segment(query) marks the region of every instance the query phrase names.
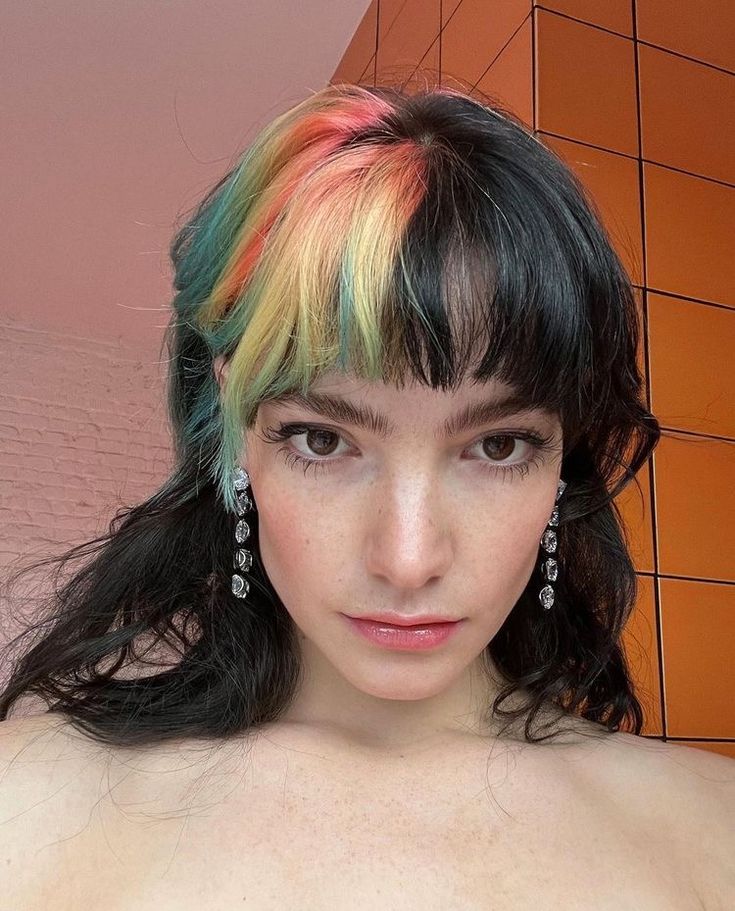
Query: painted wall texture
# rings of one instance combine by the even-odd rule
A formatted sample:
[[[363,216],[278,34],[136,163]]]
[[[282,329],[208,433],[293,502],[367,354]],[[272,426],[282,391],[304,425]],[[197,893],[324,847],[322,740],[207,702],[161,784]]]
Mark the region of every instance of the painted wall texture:
[[[498,98],[534,130],[539,139],[563,157],[580,178],[597,207],[636,288],[643,331],[639,355],[650,405],[663,427],[661,443],[632,486],[619,499],[639,580],[639,600],[625,633],[625,643],[646,713],[645,734],[735,756],[735,489],[735,376],[731,365],[735,341],[735,133],[731,127],[735,96],[735,7],[727,0],[708,0],[706,16],[697,0],[430,0],[373,0],[332,77],[333,82],[446,84]]]

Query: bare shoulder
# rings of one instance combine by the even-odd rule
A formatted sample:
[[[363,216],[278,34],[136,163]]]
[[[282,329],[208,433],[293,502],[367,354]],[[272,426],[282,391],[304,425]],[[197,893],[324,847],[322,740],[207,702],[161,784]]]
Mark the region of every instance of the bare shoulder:
[[[658,795],[672,797],[672,808],[689,803],[690,810],[693,804],[711,804],[731,814],[735,806],[735,760],[712,751],[660,740],[655,738],[619,733],[612,738],[613,749],[612,756],[621,760],[644,779],[647,787],[653,787]]]
[[[609,782],[624,805],[637,800],[639,810],[649,823],[648,836],[671,846],[672,860],[689,873],[707,911],[728,907],[735,892],[735,869],[731,863],[735,852],[735,760],[708,750],[627,734],[616,734],[612,739],[606,767]]]
[[[89,807],[90,769],[101,766],[105,749],[74,729],[70,723],[59,715],[46,713],[13,717],[0,723],[0,866],[4,873],[2,889],[7,906],[20,909],[33,906],[30,896],[37,898],[38,883],[44,881],[47,868],[56,863],[60,847],[80,823],[82,806]]]
[[[36,782],[54,777],[60,767],[69,768],[77,763],[91,760],[105,755],[106,748],[80,732],[63,716],[51,713],[41,713],[23,716],[15,716],[0,722],[0,794],[7,791],[6,782],[11,778],[16,784],[27,777]]]
[[[63,789],[72,790],[73,777],[79,775],[92,763],[100,761],[106,755],[106,748],[76,730],[66,718],[52,713],[10,717],[0,724],[0,832],[7,828],[5,824],[10,814],[30,811],[32,805]]]
[[[3,839],[4,820],[23,814],[44,816],[43,825],[47,824],[49,814],[58,811],[68,818],[82,819],[98,803],[109,797],[117,803],[124,798],[169,798],[175,803],[181,790],[201,778],[226,751],[209,742],[183,739],[159,746],[106,744],[79,729],[67,718],[49,713],[7,719],[0,723],[0,839]],[[242,755],[241,749],[230,763],[237,768]]]
[[[196,812],[207,814],[209,803],[225,798],[238,772],[242,775],[243,748],[186,739],[157,746],[120,746],[99,742],[62,716],[47,713],[7,719],[0,727],[0,906],[18,911],[69,909],[95,902],[88,883],[94,882],[94,894],[104,886],[114,892],[120,884],[117,878],[120,864],[130,863],[137,868],[163,856],[167,863],[180,835],[181,821]]]

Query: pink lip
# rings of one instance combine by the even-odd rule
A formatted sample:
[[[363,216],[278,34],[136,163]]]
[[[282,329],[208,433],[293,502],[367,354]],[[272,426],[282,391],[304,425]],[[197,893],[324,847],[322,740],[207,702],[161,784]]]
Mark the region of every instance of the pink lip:
[[[451,623],[458,622],[458,618],[447,617],[431,615],[423,615],[407,616],[391,613],[378,613],[378,614],[362,617],[355,617],[350,619],[371,621],[377,623],[382,623],[394,626],[408,627],[415,626],[423,626],[440,623]]]
[[[399,650],[424,650],[433,648],[445,642],[458,628],[462,621],[447,621],[405,625],[371,619],[359,619],[344,615],[356,631],[369,640],[383,648]]]

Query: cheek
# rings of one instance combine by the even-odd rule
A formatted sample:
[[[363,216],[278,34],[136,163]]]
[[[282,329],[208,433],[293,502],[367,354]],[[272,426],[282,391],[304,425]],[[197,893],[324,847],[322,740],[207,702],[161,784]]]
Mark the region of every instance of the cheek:
[[[298,509],[294,515],[293,503],[280,502],[269,497],[263,501],[268,503],[267,507],[259,510],[258,534],[261,557],[266,572],[283,602],[289,604],[289,594],[286,590],[292,587],[291,580],[298,576],[304,566],[308,565],[310,550],[313,546],[313,536],[308,529],[308,525],[298,519]]]
[[[546,513],[536,511],[531,515],[524,514],[521,509],[508,512],[506,519],[496,518],[488,522],[487,517],[479,518],[467,532],[467,579],[473,579],[476,590],[480,592],[494,591],[499,597],[503,593],[508,604],[512,605],[522,593],[540,557],[540,541],[547,524]]]
[[[324,597],[324,583],[327,578],[337,584],[340,576],[339,567],[344,557],[345,542],[351,539],[343,527],[348,518],[329,509],[325,515],[312,498],[290,490],[285,492],[280,484],[280,492],[275,488],[262,491],[263,509],[259,508],[258,532],[261,558],[268,577],[284,605],[297,616],[300,604],[315,604]]]

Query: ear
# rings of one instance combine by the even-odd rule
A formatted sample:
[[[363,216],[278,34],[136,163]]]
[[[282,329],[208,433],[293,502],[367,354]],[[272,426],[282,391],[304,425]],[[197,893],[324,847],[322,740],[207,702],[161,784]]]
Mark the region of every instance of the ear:
[[[226,362],[225,355],[221,354],[216,357],[213,362],[213,371],[219,387],[221,391],[226,381],[229,369],[229,362]]]

